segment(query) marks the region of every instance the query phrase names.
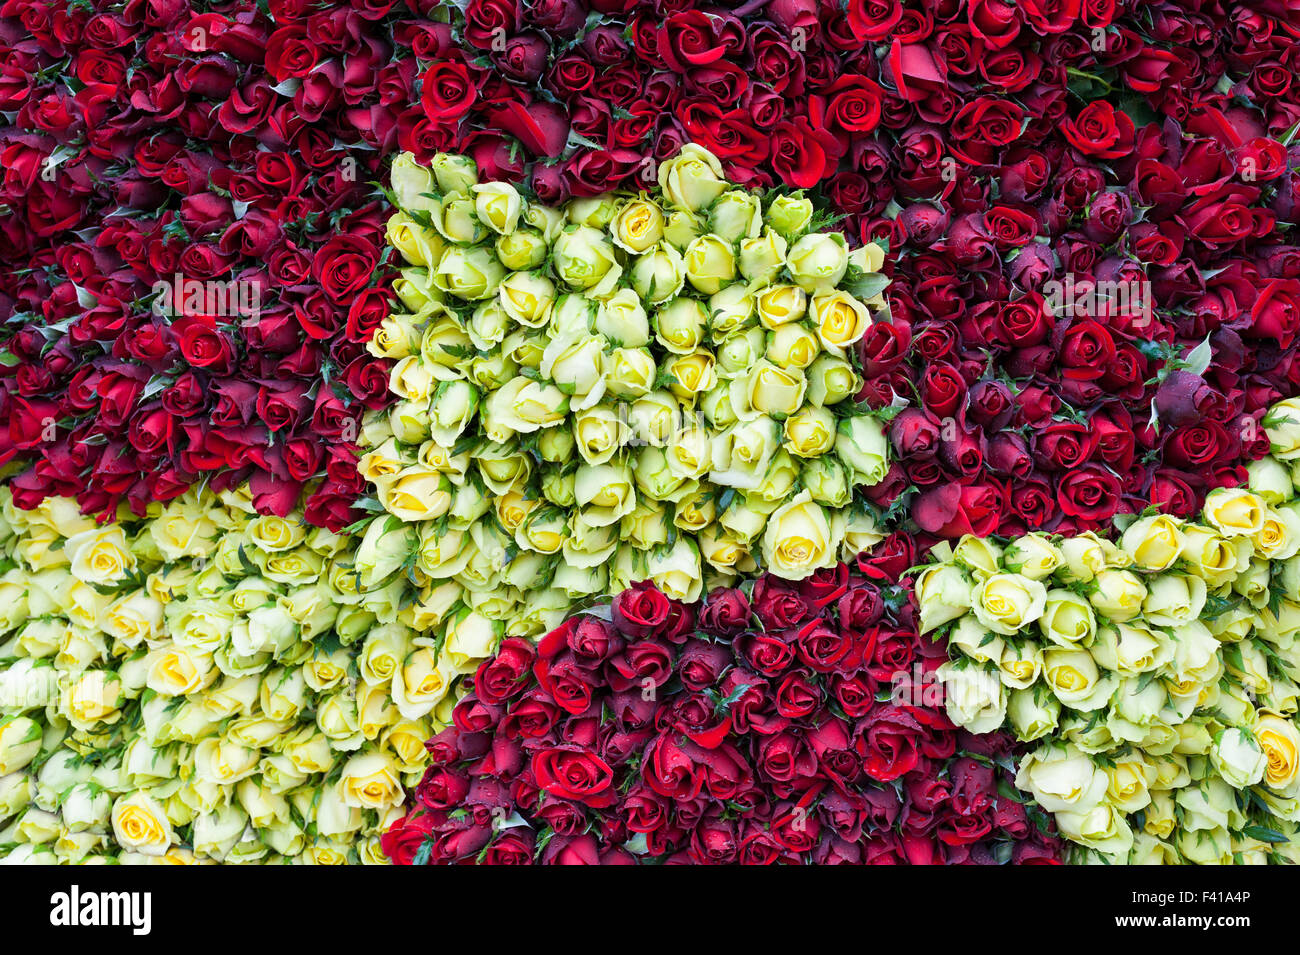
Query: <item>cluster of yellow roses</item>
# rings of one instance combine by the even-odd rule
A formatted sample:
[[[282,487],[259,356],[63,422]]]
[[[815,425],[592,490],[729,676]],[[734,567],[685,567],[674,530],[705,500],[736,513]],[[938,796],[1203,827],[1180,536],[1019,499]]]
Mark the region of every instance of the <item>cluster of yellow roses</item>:
[[[576,602],[648,578],[672,598],[695,600],[704,586],[762,568],[798,580],[880,539],[871,516],[853,503],[853,488],[880,482],[888,468],[882,424],[853,400],[862,383],[853,349],[884,304],[883,250],[874,243],[850,252],[842,235],[812,232],[813,204],[801,196],[762,197],[727,184],[717,158],[695,145],[660,165],[658,190],[574,200],[558,209],[527,201],[507,182],[479,182],[472,159],[440,154],[425,168],[403,153],[391,167],[395,213],[388,223],[388,240],[408,262],[393,286],[400,304],[378,329],[369,348],[393,361],[394,407],[363,422],[361,472],[377,488],[374,506],[401,521],[371,523],[360,558],[377,579],[401,571],[417,586],[421,605],[464,604],[516,635],[542,634]]]
[[[149,517],[97,525],[67,499],[49,499],[33,511],[15,509],[7,489],[0,489],[0,789],[0,856],[14,862],[384,862],[378,836],[400,810],[405,784],[420,776],[425,742],[453,704],[435,673],[435,653],[421,641],[414,607],[401,607],[402,587],[365,589],[354,565],[355,540],[305,526],[299,517],[258,516],[244,492],[193,493],[151,508]],[[489,649],[452,638],[440,656],[470,669]]]
[[[971,537],[935,550],[939,559],[916,577],[922,633],[942,629],[956,658],[940,668],[949,717],[975,733],[1010,727],[1021,741],[1043,741],[1020,762],[1015,783],[1054,816],[1060,833],[1080,846],[1079,861],[1232,863],[1300,860],[1300,767],[1300,643],[1300,426],[1291,427],[1286,408],[1275,408],[1265,420],[1274,455],[1249,465],[1249,487],[1212,490],[1197,521],[1152,514],[1130,520],[1114,542],[1090,533],[1063,540],[1034,532],[1004,545]]]

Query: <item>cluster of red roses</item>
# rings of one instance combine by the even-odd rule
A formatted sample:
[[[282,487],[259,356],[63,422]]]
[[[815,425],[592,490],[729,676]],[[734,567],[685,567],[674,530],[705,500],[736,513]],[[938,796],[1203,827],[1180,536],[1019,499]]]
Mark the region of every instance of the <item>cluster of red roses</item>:
[[[1290,144],[1300,119],[1300,21],[1294,0],[1227,4],[1078,0],[751,0],[710,5],[672,0],[472,0],[441,4],[435,63],[423,74],[422,101],[431,122],[428,148],[469,151],[491,177],[527,181],[542,198],[592,194],[644,180],[686,140],[719,155],[731,180],[815,189],[844,219],[840,225],[853,239],[888,238],[891,248],[893,321],[876,325],[860,346],[868,381],[863,397],[877,407],[906,404],[890,434],[901,461],[872,497],[893,515],[908,510],[921,529],[944,536],[1099,528],[1115,514],[1155,504],[1180,515],[1194,512],[1207,489],[1241,480],[1240,462],[1266,450],[1257,424],[1264,407],[1300,387],[1300,252],[1285,232],[1300,211],[1300,143]]]
[[[748,587],[715,591],[699,607],[672,601],[646,582],[618,595],[606,619],[592,610],[573,617],[538,643],[511,637],[475,673],[474,688],[455,707],[453,724],[428,742],[430,762],[406,815],[385,834],[382,847],[395,863],[571,864],[702,863],[1053,863],[1061,849],[1045,816],[1010,796],[1011,739],[1004,734],[970,735],[948,722],[933,671],[947,658],[943,645],[917,635],[910,588],[899,579],[915,558],[915,543],[905,535],[893,535],[869,554],[796,584],[765,575]]]
[[[125,500],[139,513],[150,500],[167,500],[214,471],[217,487],[250,480],[259,508],[285,514],[305,489],[308,520],[337,528],[348,522],[361,485],[352,449],[361,410],[389,402],[387,365],[368,354],[363,344],[388,310],[383,261],[387,205],[371,181],[385,178],[383,157],[418,139],[425,122],[415,91],[418,55],[429,56],[421,2],[391,11],[392,1],[8,0],[0,8],[0,206],[0,312],[7,320],[0,335],[0,463],[18,457],[33,465],[11,482],[16,501],[32,506],[48,494],[77,495],[86,511],[105,512]]]

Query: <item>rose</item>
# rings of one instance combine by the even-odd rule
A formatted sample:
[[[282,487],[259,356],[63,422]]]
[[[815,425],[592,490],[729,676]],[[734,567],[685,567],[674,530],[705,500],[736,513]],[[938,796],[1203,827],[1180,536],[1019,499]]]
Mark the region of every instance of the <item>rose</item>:
[[[836,559],[839,543],[824,509],[812,501],[810,493],[805,490],[777,509],[770,515],[763,537],[763,553],[765,565],[771,572],[787,579],[796,580],[804,579],[817,569],[830,566]]]
[[[145,791],[134,791],[119,797],[114,803],[111,814],[111,820],[116,841],[127,850],[150,856],[161,856],[169,850],[175,838],[171,824],[160,806]]]
[[[615,800],[617,794],[612,790],[613,774],[609,765],[594,755],[576,748],[572,749],[549,748],[540,750],[532,756],[532,771],[541,790],[563,799],[572,799],[595,809],[605,808]]]
[[[1041,582],[1012,574],[994,574],[978,582],[971,595],[971,608],[978,620],[991,631],[1006,635],[1014,634],[1040,618],[1045,610],[1047,591]]]
[[[1242,789],[1254,785],[1264,778],[1269,762],[1261,744],[1250,730],[1239,727],[1230,727],[1220,731],[1215,737],[1209,756],[1215,771],[1235,789]]]

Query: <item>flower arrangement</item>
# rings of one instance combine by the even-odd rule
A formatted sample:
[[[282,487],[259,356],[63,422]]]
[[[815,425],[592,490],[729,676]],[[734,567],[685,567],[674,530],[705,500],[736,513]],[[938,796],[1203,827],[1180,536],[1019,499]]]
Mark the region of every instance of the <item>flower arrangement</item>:
[[[366,418],[360,472],[376,486],[376,509],[398,520],[370,522],[362,549],[381,574],[405,565],[424,598],[458,599],[517,634],[539,635],[556,624],[576,599],[613,594],[647,578],[675,600],[698,600],[705,580],[729,581],[761,564],[779,576],[798,580],[851,556],[882,535],[854,490],[881,481],[889,465],[883,425],[853,399],[862,386],[853,348],[883,309],[880,247],[871,243],[850,252],[841,234],[814,232],[812,202],[796,194],[760,195],[728,185],[715,156],[689,145],[661,166],[658,190],[576,199],[557,209],[527,200],[508,183],[479,181],[473,161],[439,154],[427,168],[402,155],[393,164],[394,213],[387,234],[406,262],[393,286],[401,306],[381,323],[369,348],[393,363],[390,385],[399,398],[388,412]]]
[[[1005,734],[972,736],[946,720],[930,680],[945,657],[942,648],[917,636],[910,591],[897,580],[911,558],[911,541],[896,535],[850,565],[837,564],[795,584],[771,573],[693,604],[672,600],[647,582],[622,593],[610,604],[571,617],[537,643],[511,637],[475,674],[473,688],[454,708],[451,725],[429,741],[430,762],[405,814],[383,837],[383,849],[396,864],[504,864],[1041,863],[1058,862],[1059,847],[1045,815],[1015,799],[1009,786],[1010,740]]]
[[[250,491],[188,492],[138,519],[128,514],[104,526],[80,515],[72,499],[48,498],[34,510],[19,510],[5,491],[0,523],[0,663],[0,843],[11,862],[381,862],[378,838],[422,768],[424,739],[439,726],[434,706],[417,696],[418,633],[402,621],[396,590],[358,591],[349,538],[303,524],[301,511],[286,518],[257,515]],[[458,654],[454,643],[443,650],[445,660]]]
[[[1054,816],[1062,836],[1113,861],[1218,863],[1262,860],[1278,853],[1294,862],[1292,841],[1300,815],[1299,663],[1294,644],[1300,613],[1300,586],[1295,575],[1300,544],[1300,511],[1292,463],[1300,454],[1297,402],[1277,405],[1264,420],[1274,454],[1250,465],[1250,487],[1212,490],[1197,521],[1152,513],[1123,522],[1116,542],[1090,534],[1061,539],[1030,533],[1005,544],[972,537],[935,549],[940,560],[922,570],[916,581],[921,631],[942,633],[956,660],[941,666],[948,716],[974,733],[1009,728],[1021,742],[1040,743],[1019,765],[1015,782]]]

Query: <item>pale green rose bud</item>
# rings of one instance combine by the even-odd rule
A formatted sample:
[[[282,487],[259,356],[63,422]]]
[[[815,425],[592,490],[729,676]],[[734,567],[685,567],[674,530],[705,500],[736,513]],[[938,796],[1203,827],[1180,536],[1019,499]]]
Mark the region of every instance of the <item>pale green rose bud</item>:
[[[650,342],[649,319],[640,299],[634,289],[621,289],[599,304],[594,323],[594,330],[616,347],[641,348]]]
[[[1041,672],[1043,662],[1042,651],[1037,645],[1030,643],[1008,643],[996,663],[1003,684],[1010,689],[1025,689],[1033,685]]]
[[[851,471],[854,485],[875,485],[884,479],[889,467],[888,443],[879,419],[863,415],[840,419],[835,442],[835,454]]]
[[[811,222],[814,211],[812,201],[800,194],[777,196],[769,205],[764,218],[765,224],[788,240],[792,242],[806,232]]]
[[[687,248],[683,261],[687,281],[697,290],[707,295],[712,295],[733,282],[736,277],[736,260],[731,244],[717,235],[707,234],[693,240]]]
[[[1262,421],[1271,445],[1271,455],[1278,460],[1286,462],[1300,459],[1300,398],[1289,398],[1273,405]]]
[[[574,414],[571,429],[551,429],[570,433],[580,455],[587,464],[593,465],[607,463],[631,436],[630,428],[615,409],[606,405],[599,405]]]
[[[825,406],[833,405],[857,393],[862,385],[862,381],[849,362],[839,357],[823,353],[812,363],[807,372],[808,385],[807,400],[813,404]]]
[[[823,407],[808,404],[794,414],[785,419],[783,430],[785,439],[784,446],[792,454],[805,458],[814,458],[824,455],[834,447],[837,437],[837,424],[833,413]]]
[[[763,415],[746,422],[739,422],[713,438],[711,481],[716,484],[746,490],[756,490],[761,483],[770,462],[780,445],[781,437],[780,427],[773,418]]]
[[[193,821],[193,846],[196,854],[220,861],[228,856],[239,841],[249,821],[248,815],[238,803],[233,803],[199,815]]]
[[[527,204],[522,219],[526,225],[539,231],[550,244],[555,238],[564,227],[567,221],[562,210],[538,204]]]
[[[605,341],[602,337],[585,333],[570,335],[557,335],[545,349],[540,369],[541,373],[552,380],[561,392],[569,396],[569,410],[577,412],[595,405],[603,396],[606,385],[602,373]]]
[[[1047,590],[1042,615],[1036,623],[1043,636],[1052,644],[1067,649],[1091,646],[1097,631],[1096,615],[1088,601],[1073,591],[1061,588]]]
[[[714,495],[711,491],[701,488],[685,496],[675,504],[673,512],[673,525],[689,533],[699,534],[717,519],[717,508]],[[670,462],[676,452],[675,448],[670,450]],[[708,553],[703,553],[704,559],[709,560]],[[679,467],[680,472],[688,469]],[[706,446],[708,439],[705,434]]]
[[[661,243],[639,257],[631,267],[630,276],[632,287],[641,300],[652,305],[667,301],[677,295],[684,285],[686,273],[684,260],[676,248],[666,243]]]
[[[603,593],[607,585],[608,573],[605,567],[578,568],[560,564],[552,579],[552,588],[559,591],[572,600],[577,600],[594,595]]]
[[[517,530],[515,536],[516,543],[522,548],[544,555],[550,555],[559,552],[569,535],[568,521],[565,512],[557,507],[544,506],[534,510]]]
[[[841,233],[810,233],[794,242],[787,254],[786,265],[796,285],[809,294],[829,292],[843,279],[848,267],[848,244]]]
[[[1051,734],[1058,726],[1061,704],[1054,696],[1037,687],[1011,690],[1008,699],[1007,714],[1018,741],[1030,742]]]
[[[503,279],[498,287],[502,310],[514,321],[531,328],[540,328],[548,323],[551,308],[555,302],[556,290],[554,283],[544,276],[531,272],[514,272]]]
[[[582,294],[565,292],[559,295],[551,309],[549,322],[548,333],[553,336],[570,336],[590,333],[595,317],[598,303]],[[542,347],[544,351],[546,340],[542,339]]]
[[[1221,775],[1211,775],[1179,790],[1175,794],[1176,803],[1182,810],[1182,828],[1190,831],[1213,830],[1229,826],[1237,813],[1235,787]]]
[[[575,482],[575,498],[583,520],[592,527],[603,527],[615,524],[636,506],[636,494],[633,476],[627,466],[610,464],[596,465],[581,464],[578,469]]]
[[[663,373],[668,381],[668,387],[672,394],[688,404],[693,404],[699,394],[709,392],[716,384],[718,379],[715,359],[712,352],[703,348],[698,348],[689,354],[675,355],[670,356],[663,367]]]
[[[561,552],[564,561],[572,566],[583,568],[595,567],[608,561],[617,548],[619,541],[619,527],[617,523],[603,526],[593,525],[585,519],[583,511],[578,511],[572,518],[570,524],[570,535],[563,544]]]
[[[424,314],[429,309],[439,307],[445,299],[445,294],[433,285],[432,277],[427,268],[403,268],[393,282],[393,289],[400,302],[412,312]],[[434,267],[445,252],[445,246],[434,250],[430,245],[430,268]]]
[[[436,264],[445,249],[445,242],[437,232],[423,227],[403,212],[398,212],[391,215],[386,224],[386,238],[389,244],[398,249],[405,261],[418,266],[427,267]]]
[[[1061,566],[1061,551],[1045,534],[1030,533],[1016,539],[1008,545],[1002,555],[1002,562],[1010,572],[1017,573],[1034,581],[1040,581]]]
[[[753,286],[765,285],[774,281],[784,266],[789,244],[780,234],[767,230],[759,237],[742,239],[740,243],[739,266],[740,274]]]
[[[494,438],[500,433],[493,430],[498,426],[509,432],[528,433],[558,425],[566,418],[570,405],[570,398],[556,385],[520,376],[515,378],[490,395],[484,403],[482,411],[485,429]]]
[[[1148,595],[1147,587],[1137,575],[1130,571],[1103,569],[1097,573],[1088,599],[1092,607],[1113,622],[1124,622],[1132,619],[1142,612],[1143,604]]]
[[[552,264],[558,278],[571,288],[592,290],[597,297],[612,290],[621,272],[621,267],[617,264],[613,247],[604,234],[590,226],[567,226],[555,240],[552,250]]]
[[[680,252],[685,250],[694,239],[707,232],[707,225],[703,218],[685,210],[677,210],[669,213],[665,222],[663,244],[670,246]]]
[[[491,234],[477,216],[474,201],[467,196],[446,196],[431,213],[433,224],[438,233],[449,242],[459,245],[473,245],[483,241]]]
[[[657,365],[648,350],[636,348],[616,348],[607,355],[604,365],[606,391],[613,396],[626,399],[638,397],[649,393],[655,386],[657,375]]]
[[[431,195],[437,187],[431,170],[419,164],[411,153],[404,152],[395,157],[391,165],[389,178],[392,190],[398,206],[404,210],[432,211],[436,201]]]
[[[699,400],[699,407],[715,430],[722,431],[735,425],[739,419],[731,403],[729,382],[724,381],[719,383]]]
[[[948,646],[956,647],[977,663],[997,665],[1007,645],[1004,641],[980,622],[972,612],[962,615],[948,632]]]
[[[807,461],[803,466],[800,475],[803,486],[808,489],[814,501],[825,506],[837,508],[845,507],[852,501],[852,494],[847,473],[843,467],[831,457],[822,457]]]
[[[108,791],[84,781],[75,785],[63,796],[60,807],[63,824],[69,832],[80,832],[90,829],[101,832],[108,822],[112,805],[112,797]]]
[[[761,203],[758,197],[743,189],[730,189],[716,199],[709,211],[708,222],[710,230],[731,244],[745,238],[757,238],[763,226]]]
[[[779,367],[786,369],[807,369],[822,351],[817,338],[808,329],[797,323],[790,323],[779,327],[767,335],[766,358]]]
[[[1054,743],[1039,748],[1022,758],[1015,779],[1015,787],[1033,795],[1036,802],[1049,812],[1086,812],[1100,804],[1106,795],[1108,784],[1107,776],[1090,757],[1070,743]]]
[[[566,428],[552,428],[543,432],[538,440],[537,449],[543,461],[554,464],[566,462],[572,457],[576,443],[574,434]]]
[[[704,303],[692,298],[678,297],[669,302],[655,312],[653,319],[655,338],[665,349],[675,354],[688,354],[700,346],[709,317]]]
[[[756,363],[747,376],[733,379],[730,388],[732,406],[742,418],[756,414],[784,417],[796,412],[803,403],[807,388],[807,380],[802,370],[795,368],[781,368],[764,359]]]
[[[716,350],[718,364],[725,374],[732,375],[746,371],[763,356],[767,348],[765,331],[758,327],[751,327],[733,332],[719,343]]]
[[[590,197],[579,197],[570,200],[564,207],[565,214],[569,223],[588,227],[599,230],[603,229],[611,223],[619,208],[618,200],[607,194]]]
[[[1266,457],[1259,460],[1250,462],[1247,466],[1249,489],[1254,492],[1267,503],[1275,505],[1283,503],[1293,498],[1295,492],[1289,468],[1273,457]]]
[[[662,447],[682,429],[682,410],[680,402],[670,393],[660,390],[641,397],[631,404],[627,413],[627,425],[632,435],[642,443]]]
[[[734,574],[739,572],[752,573],[758,566],[749,551],[746,542],[738,539],[717,524],[706,527],[698,532],[697,542],[703,561],[713,570],[727,574]]]
[[[661,503],[640,497],[636,507],[621,520],[619,538],[622,544],[629,544],[640,552],[666,544],[672,524],[668,513]]]
[[[711,296],[708,303],[711,335],[715,343],[750,325],[753,321],[755,304],[753,295],[743,283],[737,283],[723,289]]]
[[[749,495],[737,494],[722,512],[718,520],[719,526],[733,539],[750,544],[756,540],[766,525],[768,516],[775,510],[777,505]]]
[[[778,449],[768,466],[759,485],[751,493],[763,500],[778,503],[785,502],[794,491],[794,485],[800,476],[801,465],[783,449]],[[840,515],[832,515],[833,522]]]
[[[538,268],[545,262],[549,249],[549,245],[542,233],[535,229],[521,226],[508,234],[500,236],[495,243],[495,251],[504,267],[513,271],[527,271]]]
[[[432,158],[429,167],[436,179],[438,190],[445,194],[461,194],[468,195],[479,178],[476,164],[472,159],[464,155],[440,153]]]
[[[845,530],[845,541],[841,554],[841,560],[847,561],[872,548],[884,539],[886,535],[869,511],[856,509],[849,512]]]
[[[1115,623],[1100,628],[1090,650],[1097,663],[1109,670],[1114,670],[1125,676],[1134,676],[1162,666],[1171,660],[1173,655],[1173,642],[1161,634],[1137,623]]]
[[[433,274],[434,285],[443,292],[468,301],[479,301],[493,296],[507,272],[491,248],[484,246],[465,248],[452,246],[444,252]]]
[[[812,297],[809,314],[815,325],[818,341],[829,350],[845,350],[861,340],[871,325],[871,316],[865,305],[857,299],[840,290],[822,291]]]
[[[924,634],[948,622],[961,617],[971,608],[973,584],[964,571],[953,564],[941,563],[928,566],[921,570],[916,578],[915,589],[920,616],[920,632]]]
[[[1207,601],[1207,592],[1204,580],[1187,575],[1167,573],[1149,577],[1148,593],[1143,603],[1143,612],[1148,624],[1158,627],[1181,627],[1198,618]]]
[[[836,564],[843,535],[843,522],[834,520],[823,507],[812,500],[809,492],[805,490],[794,496],[771,513],[761,541],[764,565],[773,573],[788,580],[801,580],[818,570]]]
[[[1069,537],[1060,544],[1064,565],[1057,575],[1065,583],[1092,581],[1096,574],[1106,569],[1105,552],[1096,536],[1089,531],[1074,537]]]
[[[514,232],[518,225],[523,209],[523,200],[512,184],[506,182],[498,181],[478,184],[471,186],[477,219],[499,235],[508,235]]]
[[[658,168],[658,182],[668,201],[675,207],[692,211],[702,210],[710,206],[728,188],[719,159],[706,149],[693,143],[687,143],[677,155],[661,163]]]
[[[621,206],[610,223],[610,231],[614,244],[625,251],[635,254],[646,253],[663,238],[665,221],[662,211],[657,204],[647,198],[637,197],[626,200]]]
[[[373,589],[398,570],[418,541],[416,529],[381,516],[368,524],[354,559],[354,568],[360,578],[362,589]],[[273,632],[267,628],[274,626],[269,618],[265,623],[258,623],[259,630],[256,635],[250,637],[250,643],[259,646],[266,640],[275,643]],[[278,608],[272,608],[291,625],[292,620]],[[282,622],[277,626],[287,626]]]
[[[440,383],[433,396],[429,410],[431,439],[444,447],[452,447],[468,426],[478,408],[479,390],[467,381],[457,380]]]
[[[562,623],[572,607],[572,601],[564,592],[556,588],[526,593],[523,604],[507,625],[509,634],[536,638],[553,630]]]
[[[795,285],[771,285],[756,293],[756,310],[761,324],[771,331],[782,325],[802,319],[807,312],[808,297],[804,290]]]
[[[648,578],[670,599],[685,602],[693,602],[699,599],[702,593],[702,564],[698,547],[690,537],[681,534],[668,549],[660,548],[648,552],[647,559]]]
[[[562,508],[571,508],[575,502],[575,487],[576,471],[567,473],[554,469],[549,469],[543,472],[541,483],[541,489],[544,497],[549,501]]]
[[[31,776],[22,772],[13,772],[0,778],[0,824],[5,822],[27,807],[30,802],[35,788]]]
[[[502,582],[517,591],[523,593],[545,587],[563,567],[562,563],[558,564],[546,556],[536,552],[524,552],[515,555],[502,571]],[[472,594],[471,605],[477,612],[490,619],[502,619],[508,617],[515,609],[517,602],[514,598],[504,599],[491,594]]]
[[[634,476],[637,489],[646,497],[652,500],[662,502],[674,502],[694,490],[693,482],[688,481],[676,473],[669,465],[667,455],[663,449],[651,446],[641,447],[636,456],[634,464]]]
[[[948,661],[935,670],[935,676],[943,682],[945,709],[950,720],[974,733],[986,733],[1000,728],[1006,717],[1007,703],[1007,691],[998,678],[996,671],[982,669],[975,666],[960,666]]]
[[[1105,673],[1098,666],[1098,662],[1087,650],[1070,650],[1053,647],[1044,651],[1044,681],[1063,705],[1082,713],[1100,709],[1108,703],[1119,685],[1120,675],[1108,669]],[[1128,675],[1138,671],[1125,668],[1121,673]],[[1095,643],[1093,653],[1098,648]]]
[[[1083,812],[1058,812],[1055,816],[1057,825],[1062,834],[1072,841],[1106,854],[1122,858],[1126,857],[1132,848],[1134,839],[1133,832],[1122,811],[1109,803],[1101,803]]]
[[[14,716],[0,719],[0,775],[7,775],[24,767],[33,760],[41,748],[42,736],[40,726],[33,720],[25,716]]]

